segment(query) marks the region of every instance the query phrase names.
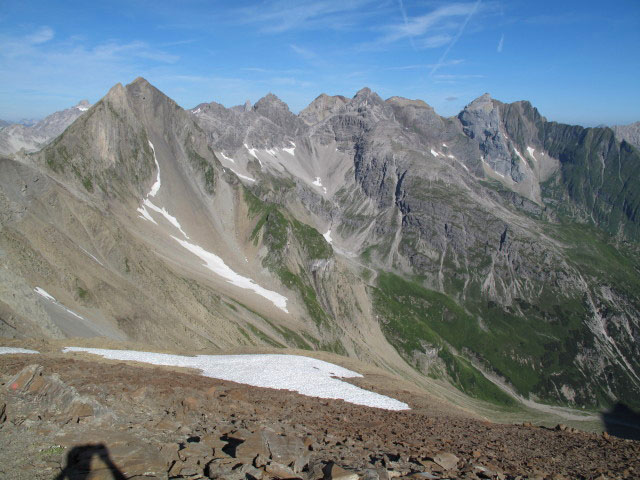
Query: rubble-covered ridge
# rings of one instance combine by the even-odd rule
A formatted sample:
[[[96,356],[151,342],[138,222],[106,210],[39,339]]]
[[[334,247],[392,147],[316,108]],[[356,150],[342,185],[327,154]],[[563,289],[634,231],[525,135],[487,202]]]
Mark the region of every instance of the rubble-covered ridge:
[[[492,424],[456,411],[439,410],[436,403],[403,391],[394,392],[414,407],[411,411],[394,412],[358,406],[341,401],[306,397],[292,392],[259,388],[204,377],[187,371],[73,357],[63,354],[37,355],[3,355],[0,359],[0,477],[19,479],[80,478],[299,479],[308,480],[335,479],[370,480],[398,478],[431,479],[447,478],[490,479],[636,478],[640,468],[640,442],[617,439],[606,434],[588,433],[561,425],[555,428]]]

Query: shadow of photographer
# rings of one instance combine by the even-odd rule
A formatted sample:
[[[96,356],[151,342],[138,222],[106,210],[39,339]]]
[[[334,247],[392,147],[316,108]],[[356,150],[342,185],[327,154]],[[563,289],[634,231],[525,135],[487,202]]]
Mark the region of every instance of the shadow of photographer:
[[[88,445],[75,446],[68,452],[66,465],[62,472],[56,478],[56,480],[87,480],[95,470],[92,471],[92,463],[97,459],[104,465],[104,469],[109,472],[114,480],[125,480],[126,478],[110,457],[108,448],[103,444],[86,444]]]

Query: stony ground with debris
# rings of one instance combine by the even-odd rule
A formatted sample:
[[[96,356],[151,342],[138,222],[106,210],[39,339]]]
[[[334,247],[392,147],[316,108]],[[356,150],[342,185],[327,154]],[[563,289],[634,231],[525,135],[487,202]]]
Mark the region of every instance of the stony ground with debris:
[[[640,474],[640,442],[578,431],[561,425],[554,429],[526,425],[503,425],[486,422],[460,411],[443,409],[440,403],[405,390],[385,390],[383,383],[359,379],[358,384],[408,403],[413,410],[394,412],[353,405],[345,402],[307,397],[291,392],[258,388],[202,377],[193,371],[110,361],[91,356],[50,354],[36,355],[0,355],[0,479],[78,479],[167,478],[349,480],[464,478],[581,479],[638,478]]]

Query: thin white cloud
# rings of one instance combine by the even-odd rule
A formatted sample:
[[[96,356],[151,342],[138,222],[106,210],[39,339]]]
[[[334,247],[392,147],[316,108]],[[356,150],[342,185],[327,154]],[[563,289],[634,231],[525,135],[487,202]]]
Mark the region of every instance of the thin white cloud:
[[[504,34],[502,34],[500,38],[499,42],[497,46],[497,53],[501,53],[503,51],[504,41]]]
[[[361,9],[369,4],[373,4],[373,0],[360,0],[346,1],[342,0],[302,1],[279,0],[254,7],[239,9],[236,14],[242,23],[253,23],[261,25],[260,30],[266,33],[280,33],[291,30],[317,29],[324,28],[339,29],[350,23],[355,23],[362,14]],[[349,14],[355,14],[352,18]]]
[[[385,36],[380,39],[380,43],[391,43],[409,37],[419,37],[425,35],[442,22],[453,18],[467,16],[477,9],[477,3],[460,3],[443,6],[438,8],[427,14],[411,18],[401,24],[393,25],[387,28],[388,32]]]
[[[407,18],[406,10],[403,3],[403,0],[398,0],[399,6],[401,13],[405,26],[406,28],[408,25],[408,16]],[[414,50],[417,50],[414,40],[413,36],[410,36],[409,38],[412,46]]]
[[[483,0],[477,0],[472,6],[472,8],[468,12],[466,17],[463,23],[460,27],[457,34],[449,44],[447,48],[441,57],[436,65],[434,66],[429,75],[432,76],[443,65],[446,58],[450,51],[457,42],[464,32],[467,25],[473,16],[477,11],[482,1]]]
[[[422,48],[437,48],[448,44],[453,38],[451,35],[445,34],[438,34],[440,35],[435,35],[425,38],[418,42],[418,45]]]
[[[433,68],[436,64],[433,63],[429,64],[414,64],[398,66],[382,68],[379,70],[388,70],[392,71],[397,70],[410,70],[429,69]],[[462,59],[453,59],[445,62],[440,66],[454,66],[462,64],[465,61]]]
[[[485,78],[485,75],[479,74],[436,74],[433,78],[440,80],[453,80],[468,79],[481,78]]]
[[[26,42],[33,45],[36,45],[48,42],[54,38],[54,30],[47,26],[45,26],[40,28],[35,32],[29,35],[25,38]]]
[[[314,59],[317,58],[317,54],[311,50],[307,48],[301,47],[297,45],[291,43],[290,47],[295,53],[308,60]]]

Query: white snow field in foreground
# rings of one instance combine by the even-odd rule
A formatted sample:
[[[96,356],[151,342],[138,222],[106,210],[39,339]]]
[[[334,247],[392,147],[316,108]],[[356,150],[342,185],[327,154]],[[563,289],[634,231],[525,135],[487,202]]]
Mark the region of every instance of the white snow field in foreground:
[[[0,345],[0,354],[39,354],[39,352],[38,351],[20,348],[8,347],[1,347]]]
[[[360,374],[336,365],[313,358],[294,355],[270,354],[240,355],[211,355],[185,356],[126,350],[117,350],[71,347],[65,347],[62,352],[84,352],[99,355],[107,359],[148,363],[156,365],[192,368],[201,370],[203,376],[260,387],[294,391],[303,395],[328,399],[341,399],[353,404],[390,410],[409,410],[409,405],[392,398],[366,390],[333,377],[349,378],[362,377]]]
[[[286,306],[288,298],[278,293],[264,288],[257,284],[251,279],[240,275],[227,266],[221,258],[199,246],[180,239],[174,236],[171,236],[175,241],[205,262],[203,265],[207,268],[225,279],[230,283],[238,287],[245,289],[249,289],[272,302],[275,306],[288,313]]]

